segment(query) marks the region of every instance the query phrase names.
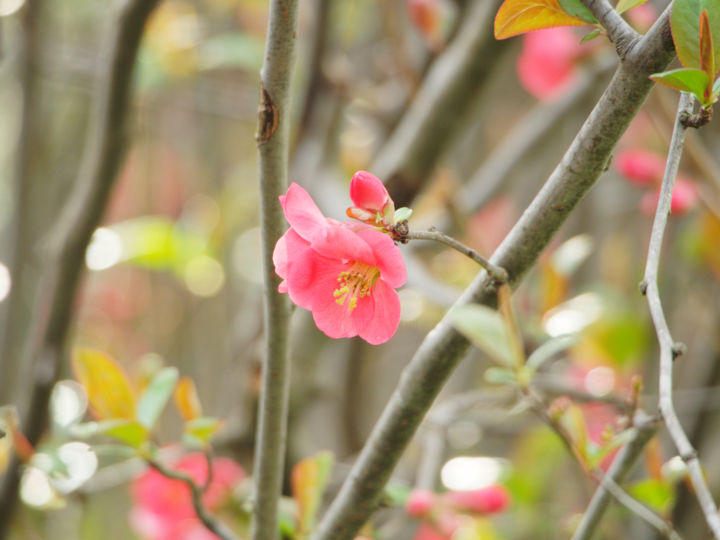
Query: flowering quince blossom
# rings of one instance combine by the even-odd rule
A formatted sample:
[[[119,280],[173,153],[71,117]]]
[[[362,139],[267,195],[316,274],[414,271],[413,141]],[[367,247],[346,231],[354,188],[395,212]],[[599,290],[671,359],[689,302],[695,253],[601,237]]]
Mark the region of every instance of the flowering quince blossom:
[[[659,193],[657,189],[661,184],[665,169],[665,159],[658,154],[640,149],[635,150],[626,150],[619,153],[615,161],[615,166],[619,173],[630,183],[645,188],[654,189],[644,194],[639,205],[640,211],[649,216],[653,216],[659,200]],[[671,200],[671,214],[681,215],[695,207],[698,201],[697,191],[692,181],[686,177],[678,175],[675,183]]]
[[[560,95],[575,83],[577,76],[576,65],[579,58],[583,55],[584,51],[575,33],[567,27],[557,27],[530,32],[524,35],[522,53],[518,56],[516,68],[519,80],[522,86],[532,95],[541,100],[552,100]]]
[[[422,520],[420,525],[413,540],[451,540],[461,528],[469,515],[483,516],[503,511],[510,505],[510,495],[504,487],[499,485],[493,485],[485,488],[467,491],[451,491],[441,494],[437,494],[425,489],[416,489],[411,492],[406,503],[405,510],[408,515]]]
[[[358,171],[353,176],[350,187],[350,196],[355,206],[348,208],[346,212],[349,217],[374,226],[388,228],[394,224],[394,217],[395,209],[394,204],[381,180],[367,171]]]
[[[167,478],[154,469],[148,468],[143,474],[132,482],[131,492],[134,505],[130,514],[130,523],[134,530],[143,538],[150,540],[216,540],[216,536],[207,530],[197,517],[193,507],[190,489],[184,482]],[[219,457],[212,460],[212,481],[203,496],[203,502],[208,509],[214,510],[221,506],[232,490],[245,476],[243,469],[230,459]],[[207,479],[207,462],[204,454],[197,452],[187,455],[174,464],[172,468],[188,473],[196,483],[203,486]]]
[[[400,250],[388,235],[363,224],[341,223],[323,216],[307,192],[294,182],[279,200],[291,228],[277,242],[273,255],[276,273],[283,279],[278,289],[282,293],[287,292],[294,303],[312,312],[314,320],[319,329],[332,338],[359,336],[371,344],[380,344],[389,340],[398,328],[400,313],[400,302],[396,289],[406,282],[406,269]],[[393,201],[381,200],[374,189],[360,190],[354,202],[361,210],[384,212]]]

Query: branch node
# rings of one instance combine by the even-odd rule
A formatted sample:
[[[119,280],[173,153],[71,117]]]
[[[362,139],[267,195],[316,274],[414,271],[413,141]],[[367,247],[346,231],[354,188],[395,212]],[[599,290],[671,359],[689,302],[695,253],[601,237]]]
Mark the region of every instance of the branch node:
[[[681,356],[687,352],[687,347],[684,343],[677,341],[679,342],[674,342],[672,346],[672,356],[673,360],[674,360],[680,356]]]
[[[255,137],[257,143],[262,144],[268,141],[276,131],[279,123],[279,114],[278,109],[273,100],[269,92],[261,82],[261,98],[260,105],[258,109],[258,120],[257,131]]]
[[[687,128],[693,128],[698,129],[706,125],[712,119],[713,111],[712,106],[710,106],[701,108],[697,113],[693,114],[685,112],[681,114],[680,121],[683,126]]]
[[[639,284],[639,289],[642,295],[644,296],[647,294],[648,282],[645,278]]]
[[[694,460],[698,460],[698,451],[693,448],[692,450],[682,454],[680,454],[681,459],[687,464],[688,463]]]

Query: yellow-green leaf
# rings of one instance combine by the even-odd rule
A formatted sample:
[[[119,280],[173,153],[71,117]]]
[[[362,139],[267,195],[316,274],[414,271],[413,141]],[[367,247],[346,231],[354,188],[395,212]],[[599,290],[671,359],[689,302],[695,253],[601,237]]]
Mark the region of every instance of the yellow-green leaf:
[[[216,433],[223,427],[224,423],[221,419],[210,417],[200,417],[186,422],[184,431],[187,438],[195,444],[202,446],[205,446]]]
[[[580,26],[588,23],[578,18],[571,16],[562,9],[557,0],[505,0],[497,13],[494,24],[494,34],[496,39],[505,39],[517,35],[535,30],[561,26]]]
[[[179,412],[185,421],[193,420],[202,416],[202,409],[194,381],[189,377],[182,377],[175,388],[174,397],[175,404]]]
[[[73,352],[72,364],[73,370],[78,380],[87,393],[91,409],[98,419],[134,419],[136,415],[136,401],[128,377],[121,367],[114,360],[104,353],[93,349],[79,348]]]
[[[648,0],[619,0],[615,8],[619,15],[628,10],[638,6],[645,3]]]

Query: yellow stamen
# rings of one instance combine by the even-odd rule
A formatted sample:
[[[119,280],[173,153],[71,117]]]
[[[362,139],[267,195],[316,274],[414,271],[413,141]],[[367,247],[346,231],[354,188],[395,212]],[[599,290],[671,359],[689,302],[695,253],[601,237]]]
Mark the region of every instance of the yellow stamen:
[[[337,280],[338,284],[338,288],[334,290],[333,295],[337,304],[342,306],[347,302],[348,311],[352,312],[357,307],[358,299],[369,295],[372,287],[379,274],[378,269],[362,263],[356,262],[348,271],[344,271],[339,274]]]

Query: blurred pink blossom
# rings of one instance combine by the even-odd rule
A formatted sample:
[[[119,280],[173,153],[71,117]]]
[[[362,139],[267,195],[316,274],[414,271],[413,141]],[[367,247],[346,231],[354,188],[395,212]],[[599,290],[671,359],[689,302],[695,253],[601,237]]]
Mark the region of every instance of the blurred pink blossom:
[[[566,27],[557,27],[527,33],[523,37],[523,47],[516,64],[519,81],[528,92],[537,98],[543,100],[550,100],[557,97],[573,85],[576,79],[576,64],[583,52],[578,36],[570,29]]]
[[[665,168],[665,159],[657,153],[641,149],[634,149],[620,151],[615,159],[615,168],[627,181],[638,186],[645,187],[652,186],[662,181]]]
[[[698,196],[697,191],[692,181],[678,176],[675,183],[671,200],[671,214],[679,216],[686,213],[697,205],[698,201]],[[659,201],[659,191],[645,193],[640,202],[640,208],[643,213],[649,216],[654,215],[656,209]]]
[[[134,505],[131,511],[130,520],[132,528],[144,538],[150,540],[211,540],[217,537],[206,529],[198,519],[192,504],[190,489],[186,484],[178,480],[169,479],[154,469],[149,468],[133,482],[130,489]],[[220,507],[232,490],[245,476],[243,469],[230,459],[219,457],[212,460],[212,482],[203,495],[203,501],[206,507],[212,511]],[[173,469],[186,472],[201,486],[207,481],[207,463],[204,454],[197,452],[187,455],[172,465]]]

